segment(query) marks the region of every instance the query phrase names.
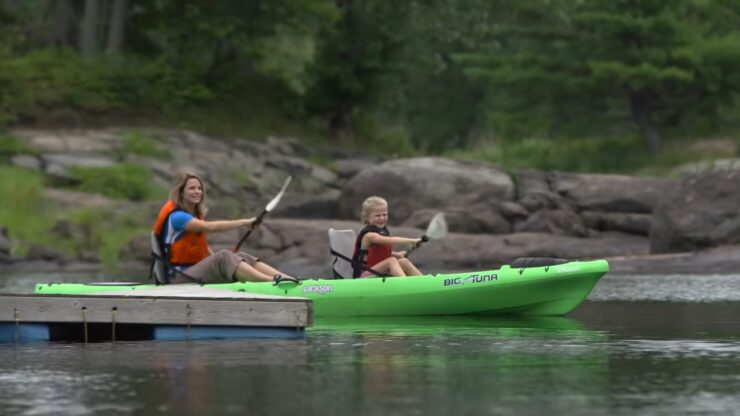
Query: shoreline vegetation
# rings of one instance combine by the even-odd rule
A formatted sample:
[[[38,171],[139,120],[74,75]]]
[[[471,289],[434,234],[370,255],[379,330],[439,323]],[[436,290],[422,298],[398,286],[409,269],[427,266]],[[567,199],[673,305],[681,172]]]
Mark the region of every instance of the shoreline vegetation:
[[[152,219],[161,204],[177,167],[190,166],[202,173],[211,190],[212,219],[254,214],[289,174],[297,178],[279,206],[248,244],[257,254],[298,275],[327,275],[327,228],[357,228],[355,208],[367,193],[384,193],[394,206],[393,228],[411,236],[421,231],[436,210],[446,212],[453,234],[440,243],[430,245],[416,254],[423,269],[438,272],[498,267],[519,257],[612,258],[614,272],[649,273],[659,271],[682,273],[712,272],[725,273],[736,271],[740,240],[730,212],[712,214],[713,207],[732,206],[734,175],[740,173],[739,162],[685,165],[664,178],[631,175],[575,173],[529,169],[505,170],[489,163],[425,157],[383,159],[345,150],[340,158],[332,148],[307,148],[299,139],[272,139],[262,142],[213,139],[188,130],[110,128],[86,130],[13,129],[10,134],[13,151],[0,165],[0,190],[8,202],[0,208],[0,268],[6,272],[44,270],[102,272],[147,271],[149,258],[148,237]],[[730,222],[675,226],[684,217],[698,212],[707,213],[707,220],[724,217]],[[230,247],[239,236],[227,233],[214,239],[214,247]],[[710,207],[674,200],[685,197],[698,201],[696,186]],[[189,151],[209,152],[199,165],[193,166]],[[707,183],[694,184],[693,175],[710,175]],[[705,236],[698,235],[694,228],[707,231]],[[672,212],[673,206],[681,206],[683,211]]]
[[[138,258],[143,236],[170,180],[165,171],[193,165],[177,145],[198,148],[206,162],[195,168],[205,173],[215,192],[214,216],[249,215],[287,174],[304,176],[277,218],[354,220],[355,189],[394,196],[394,205],[402,207],[398,225],[422,229],[430,214],[420,206],[404,205],[405,192],[375,185],[402,186],[430,208],[453,212],[458,233],[505,252],[488,260],[498,265],[516,254],[591,256],[578,239],[595,242],[599,257],[691,252],[740,243],[737,214],[723,207],[735,204],[731,182],[740,157],[740,28],[740,9],[720,0],[684,3],[588,1],[433,0],[429,2],[256,0],[186,3],[176,0],[43,0],[31,2],[4,0],[0,6],[0,190],[6,201],[0,208],[0,262],[100,263],[111,269]],[[323,254],[303,247],[324,242],[277,237],[267,227],[255,243],[266,254],[299,266],[298,258],[310,258],[316,267]],[[469,194],[437,196],[423,184],[431,178],[457,184]],[[660,203],[662,199],[691,209],[701,218],[712,213],[714,220],[677,221],[682,212]],[[485,255],[473,246],[474,260],[457,260],[456,268],[483,263]],[[681,200],[680,189],[705,205]],[[694,182],[713,192],[707,199]],[[622,184],[648,190],[639,195]],[[540,243],[521,234],[539,233]],[[476,181],[476,174],[485,174],[489,182]],[[436,172],[443,165],[451,177]],[[575,239],[553,244],[559,237]]]

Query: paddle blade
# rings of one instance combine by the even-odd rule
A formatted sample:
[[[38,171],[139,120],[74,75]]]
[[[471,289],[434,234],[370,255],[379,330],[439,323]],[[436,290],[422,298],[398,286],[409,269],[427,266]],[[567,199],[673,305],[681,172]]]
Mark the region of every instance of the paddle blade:
[[[442,212],[438,212],[431,220],[425,233],[426,236],[431,239],[438,239],[442,238],[446,236],[448,232],[448,228],[446,220]]]
[[[277,205],[282,197],[284,193],[289,185],[292,179],[292,176],[288,176],[283,185],[279,193],[269,202],[265,208],[265,211],[268,212],[272,211]]]

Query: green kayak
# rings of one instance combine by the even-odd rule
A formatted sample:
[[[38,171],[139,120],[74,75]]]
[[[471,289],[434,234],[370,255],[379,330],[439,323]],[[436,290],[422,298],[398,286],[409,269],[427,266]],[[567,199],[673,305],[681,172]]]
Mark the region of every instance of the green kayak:
[[[517,265],[503,266],[499,269],[484,271],[397,278],[329,279],[307,279],[299,282],[285,281],[275,284],[269,282],[259,283],[229,283],[209,284],[205,286],[260,294],[304,297],[313,299],[314,316],[411,316],[434,315],[511,315],[534,316],[564,315],[575,309],[588,295],[601,277],[609,271],[609,264],[604,260],[568,262],[546,266]],[[115,284],[44,283],[35,285],[35,294],[87,294],[118,290],[136,290],[156,286],[143,284]]]

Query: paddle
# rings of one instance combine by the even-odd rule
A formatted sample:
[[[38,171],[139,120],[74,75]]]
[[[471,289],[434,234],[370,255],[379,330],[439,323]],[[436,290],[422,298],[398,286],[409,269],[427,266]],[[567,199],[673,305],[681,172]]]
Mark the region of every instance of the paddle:
[[[293,177],[289,176],[285,181],[279,193],[270,201],[268,203],[262,212],[258,216],[255,220],[251,227],[247,230],[242,238],[238,242],[232,251],[237,252],[246,239],[249,237],[253,230],[259,226],[267,213],[271,212],[275,208],[279,202],[291,181]]]
[[[407,251],[406,256],[407,257],[416,249],[420,247],[424,243],[432,239],[440,239],[446,236],[448,232],[448,227],[443,213],[438,211],[434,216],[430,222],[425,233],[421,236],[421,241]]]

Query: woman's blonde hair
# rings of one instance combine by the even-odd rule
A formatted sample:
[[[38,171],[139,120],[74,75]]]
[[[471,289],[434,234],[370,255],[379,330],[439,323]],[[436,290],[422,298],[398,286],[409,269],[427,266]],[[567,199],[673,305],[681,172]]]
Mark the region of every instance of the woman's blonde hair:
[[[177,177],[174,185],[170,192],[169,197],[177,206],[182,207],[183,205],[183,192],[189,179],[195,179],[199,181],[202,188],[202,197],[199,203],[195,205],[194,213],[196,217],[204,218],[208,210],[205,202],[206,200],[206,190],[204,182],[199,176],[191,172],[181,172]]]
[[[366,199],[362,204],[362,208],[361,217],[362,222],[366,224],[369,222],[369,218],[370,212],[374,209],[378,207],[384,206],[388,207],[388,202],[384,198],[377,196],[371,196]]]

